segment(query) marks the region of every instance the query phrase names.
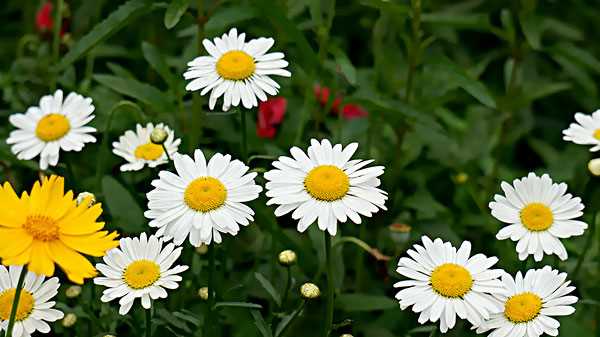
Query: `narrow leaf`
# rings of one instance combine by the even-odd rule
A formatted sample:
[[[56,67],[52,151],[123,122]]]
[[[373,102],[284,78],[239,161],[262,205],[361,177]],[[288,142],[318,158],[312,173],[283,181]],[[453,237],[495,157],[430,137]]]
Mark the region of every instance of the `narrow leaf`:
[[[277,306],[281,306],[281,297],[279,293],[274,287],[270,281],[264,277],[261,273],[257,272],[254,275],[261,285],[269,294],[277,305]]]
[[[338,308],[345,311],[366,311],[385,310],[397,308],[399,303],[385,296],[362,294],[343,294],[336,298],[335,306]]]
[[[102,178],[102,191],[105,198],[105,202],[112,217],[112,224],[117,226],[125,231],[129,233],[136,233],[144,230],[144,218],[142,210],[128,190],[120,184],[117,180],[110,176],[107,175]]]
[[[251,310],[251,313],[255,321],[256,322],[254,322],[262,336],[265,337],[272,337],[272,334],[270,328],[265,321],[260,311],[256,310]]]
[[[257,16],[256,10],[252,7],[245,5],[240,5],[238,6],[232,6],[218,11],[212,15],[206,23],[204,27],[206,31],[211,32],[218,32],[222,31],[226,29],[234,24],[253,18]]]
[[[145,59],[150,65],[167,83],[171,88],[176,88],[176,80],[173,74],[167,63],[165,58],[155,46],[147,42],[142,42],[142,51]]]
[[[94,75],[93,78],[101,84],[109,88],[126,96],[132,97],[150,106],[157,111],[168,111],[172,109],[172,102],[167,95],[155,87],[145,83],[140,82],[135,79],[123,78],[111,75]]]
[[[236,307],[241,308],[258,309],[262,309],[262,306],[258,304],[245,302],[217,302],[214,306],[213,308],[226,307]]]
[[[167,9],[165,13],[164,20],[164,24],[167,29],[173,28],[180,20],[183,15],[186,11],[189,5],[189,0],[172,0]]]

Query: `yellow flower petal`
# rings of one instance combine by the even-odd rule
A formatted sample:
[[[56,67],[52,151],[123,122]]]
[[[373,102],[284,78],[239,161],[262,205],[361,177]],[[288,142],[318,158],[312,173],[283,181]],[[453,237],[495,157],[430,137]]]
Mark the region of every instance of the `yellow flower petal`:
[[[96,276],[97,272],[93,266],[85,257],[64,245],[63,243],[57,240],[49,243],[48,247],[53,259],[63,270],[71,281],[78,284],[83,284],[84,278],[90,278]]]
[[[100,203],[94,205],[88,208],[86,204],[82,203],[65,217],[59,221],[59,225],[61,233],[69,235],[79,235],[88,234],[96,232],[104,227],[104,222],[96,222],[96,219],[102,214],[102,208]]]
[[[0,228],[0,237],[5,238],[10,238],[10,240],[5,240],[0,248],[0,257],[5,258],[9,257],[13,257],[19,255],[32,244],[33,238],[20,228]]]
[[[106,230],[105,231],[97,232],[91,235],[82,235],[78,236],[66,235],[61,235],[60,240],[71,249],[89,255],[99,257],[104,256],[107,250],[117,247],[120,243],[115,240],[119,235],[115,232],[109,234]]]
[[[50,256],[51,254],[48,249],[48,244],[43,242],[35,241],[31,246],[31,250],[30,261],[28,265],[28,270],[37,274],[44,275],[49,277],[53,275],[55,269],[53,261]]]
[[[26,209],[25,207],[26,203],[19,199],[19,198],[10,184],[7,181],[2,187],[0,184],[0,205],[2,205],[2,212],[0,212],[0,226],[7,227],[21,227],[25,220]]]

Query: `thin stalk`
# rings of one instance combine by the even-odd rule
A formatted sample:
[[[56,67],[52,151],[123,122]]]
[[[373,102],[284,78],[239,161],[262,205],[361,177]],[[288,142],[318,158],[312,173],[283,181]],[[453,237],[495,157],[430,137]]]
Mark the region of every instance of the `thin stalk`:
[[[189,144],[191,150],[198,147],[201,141],[203,130],[204,112],[202,106],[202,99],[199,92],[195,92],[192,94],[191,125],[190,136],[191,138]],[[202,43],[204,35],[204,25],[206,21],[206,17],[204,15],[204,0],[197,0],[197,24],[198,54],[203,54],[204,50]]]
[[[56,0],[57,7],[56,5],[56,11],[54,20],[53,35],[52,52],[52,56],[53,64],[57,64],[59,60],[60,44],[60,32],[62,24],[62,15],[64,4],[64,0]],[[51,80],[50,87],[51,91],[55,91],[56,87],[57,78],[58,74],[54,73],[52,77],[52,82]]]
[[[285,290],[283,296],[283,298],[281,302],[281,306],[282,308],[286,306],[285,305],[287,301],[289,292],[291,285],[291,266],[286,266],[286,274],[287,274]]]
[[[332,253],[331,237],[325,230],[324,234],[325,238],[325,246],[327,269],[327,303],[325,317],[325,321],[323,333],[323,337],[328,337],[331,331],[333,325],[334,303],[334,289],[333,274],[334,276]]]
[[[598,212],[595,212],[590,225],[590,229],[587,235],[586,241],[582,252],[578,259],[575,267],[572,273],[572,279],[576,279],[588,252],[589,251],[595,235],[596,219],[598,215]]]
[[[164,153],[165,153],[168,160],[170,162],[172,161],[171,156],[170,156],[168,151],[164,143],[164,141],[161,145],[163,149]]]
[[[216,291],[215,279],[216,269],[215,261],[216,249],[214,241],[208,246],[209,264],[208,294],[208,300],[207,298],[208,306],[208,311],[206,316],[205,325],[206,329],[205,331],[208,336],[212,333],[213,328],[212,324],[214,323],[213,314],[215,301]]]
[[[412,35],[411,44],[408,51],[409,63],[409,67],[407,75],[406,85],[405,100],[409,103],[412,98],[412,94],[414,78],[415,73],[421,46],[421,35],[420,31],[421,21],[421,0],[411,0],[412,14],[411,25]]]
[[[242,160],[247,163],[248,154],[247,133],[247,123],[246,119],[247,119],[246,113],[247,115],[246,109],[242,108],[240,109],[241,123],[241,133],[240,144],[241,148]]]
[[[436,337],[438,334],[439,329],[438,328],[436,325],[435,327],[431,332],[429,336],[430,337]]]
[[[15,322],[16,316],[17,311],[19,303],[25,277],[27,273],[27,270],[25,266],[23,266],[21,271],[19,277],[16,288],[12,306],[9,318],[9,321],[5,337],[12,337],[12,333]]]
[[[152,333],[152,308],[145,310],[145,324],[146,322],[145,335],[147,337],[151,337]]]

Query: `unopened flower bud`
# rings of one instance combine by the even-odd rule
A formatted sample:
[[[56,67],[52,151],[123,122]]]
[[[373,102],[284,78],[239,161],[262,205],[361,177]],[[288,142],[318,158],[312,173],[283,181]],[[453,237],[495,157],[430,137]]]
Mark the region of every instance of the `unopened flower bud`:
[[[305,299],[316,299],[320,297],[320,290],[316,284],[312,283],[305,283],[301,286],[300,290],[301,296]]]
[[[460,172],[454,176],[454,180],[456,184],[464,184],[468,181],[469,177],[469,175],[468,174],[464,172]]]
[[[281,252],[280,253],[278,257],[279,263],[284,266],[289,266],[294,265],[297,261],[297,257],[296,253],[292,250],[285,250]]]
[[[62,321],[62,325],[67,328],[72,327],[77,321],[77,316],[73,313],[69,313],[67,314],[66,314]]]
[[[158,145],[162,145],[166,140],[168,136],[168,134],[166,130],[162,127],[155,127],[151,133],[150,138],[151,142]]]
[[[201,299],[205,301],[208,300],[209,294],[209,292],[208,287],[203,287],[198,290],[198,295]]]
[[[87,206],[90,207],[96,203],[96,199],[94,194],[89,192],[83,192],[79,193],[76,199],[76,201],[77,205],[81,205],[84,201],[87,201]]]
[[[106,335],[102,336],[104,337],[116,337],[116,336],[108,334]]]
[[[204,244],[199,245],[201,246],[196,247],[195,251],[200,255],[205,255],[208,251],[208,246]]]
[[[353,337],[353,335],[349,334],[344,334],[339,337]]]
[[[69,287],[68,287],[65,293],[66,297],[70,298],[74,298],[78,297],[81,293],[82,291],[82,287],[80,286],[74,285]]]
[[[600,158],[596,158],[589,161],[588,165],[588,169],[592,175],[596,176],[600,176]]]
[[[404,243],[407,242],[410,237],[410,233],[412,228],[409,225],[401,223],[396,223],[389,226],[388,227],[390,233],[390,237],[394,243],[398,244],[399,245]]]

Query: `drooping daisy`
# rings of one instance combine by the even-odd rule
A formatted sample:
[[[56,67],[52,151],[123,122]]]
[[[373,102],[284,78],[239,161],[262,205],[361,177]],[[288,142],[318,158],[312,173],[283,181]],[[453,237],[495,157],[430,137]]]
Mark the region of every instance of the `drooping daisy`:
[[[17,307],[16,318],[12,333],[12,337],[28,337],[36,331],[43,333],[50,333],[50,326],[45,322],[53,322],[63,318],[64,313],[54,308],[55,302],[50,300],[58,293],[58,289],[60,285],[57,277],[45,280],[44,276],[35,274],[28,271],[25,277],[23,287],[19,299],[19,303]],[[10,266],[8,269],[4,266],[0,265],[0,331],[6,331],[8,326],[11,311],[22,266]]]
[[[178,150],[181,139],[174,139],[174,132],[167,126],[160,123],[155,127],[152,123],[148,123],[145,127],[139,124],[136,125],[136,131],[128,130],[120,137],[118,142],[113,142],[113,153],[125,159],[128,163],[121,165],[120,171],[136,171],[140,170],[146,165],[152,168],[168,162],[167,154],[164,150],[162,145],[153,143],[150,139],[150,135],[155,128],[162,128],[167,132],[168,136],[164,142],[164,146],[167,150],[169,156],[173,156]]]
[[[545,334],[557,337],[560,324],[553,316],[564,316],[572,314],[576,309],[571,305],[577,302],[577,297],[568,295],[576,288],[570,285],[571,281],[566,281],[567,274],[552,270],[548,265],[543,268],[535,270],[528,270],[524,278],[519,271],[515,279],[510,275],[506,273],[502,275],[503,292],[493,295],[502,302],[503,309],[500,313],[495,313],[477,329],[477,333],[482,333],[491,330],[490,337],[502,336],[507,337],[537,337]]]
[[[221,38],[217,37],[212,42],[205,38],[202,43],[210,55],[198,57],[188,63],[189,69],[184,74],[185,79],[193,79],[185,88],[189,91],[196,91],[202,89],[201,96],[210,92],[209,107],[212,111],[218,98],[223,97],[223,110],[227,111],[231,106],[237,106],[241,103],[247,109],[258,106],[257,98],[263,101],[267,101],[267,94],[275,96],[280,88],[278,83],[271,79],[271,75],[290,77],[291,73],[284,69],[289,64],[284,59],[284,54],[280,52],[266,53],[274,45],[274,39],[262,37],[245,42],[245,33],[238,34],[236,28],[232,28],[228,34],[223,34]]]
[[[349,219],[357,224],[361,223],[361,215],[370,217],[380,209],[386,209],[384,204],[387,199],[387,193],[379,188],[381,182],[378,177],[384,173],[384,166],[365,167],[374,160],[368,160],[350,159],[358,147],[358,143],[352,143],[343,148],[341,144],[332,145],[327,139],[320,141],[312,139],[306,155],[301,149],[295,147],[291,148],[290,152],[293,158],[282,156],[277,161],[273,162],[274,169],[265,173],[267,193],[270,198],[266,205],[279,204],[275,212],[275,216],[281,216],[293,211],[292,218],[298,220],[298,231],[303,232],[316,220],[319,228],[323,231],[327,230],[331,236],[337,235],[337,221],[344,223]]]
[[[161,171],[158,178],[151,183],[155,187],[151,192],[147,193],[149,210],[145,212],[145,216],[151,220],[149,226],[158,228],[156,233],[159,237],[164,236],[167,240],[173,238],[176,244],[180,245],[189,234],[189,242],[196,247],[203,243],[210,244],[213,240],[219,244],[222,240],[221,233],[237,234],[241,225],[246,226],[253,220],[254,211],[243,203],[256,199],[262,190],[261,186],[256,185],[254,179],[258,173],[252,172],[248,173],[249,167],[238,160],[231,160],[231,156],[217,153],[207,163],[202,151],[198,149],[194,151],[194,159],[187,155],[175,154],[173,160],[177,174],[166,171]]]
[[[399,301],[402,311],[411,305],[413,311],[420,314],[418,322],[422,324],[428,321],[435,322],[440,321],[440,329],[442,333],[454,327],[457,315],[462,319],[467,319],[473,326],[477,327],[494,312],[498,312],[500,308],[498,301],[491,295],[502,291],[502,284],[498,278],[505,272],[499,269],[489,269],[499,260],[495,257],[489,258],[482,254],[477,254],[470,257],[471,245],[469,241],[464,241],[458,250],[448,242],[444,242],[438,238],[433,241],[423,235],[422,240],[423,245],[416,244],[406,252],[411,258],[403,257],[399,260],[397,272],[410,279],[398,282],[394,286],[398,288],[404,288],[397,293],[396,297]]]
[[[64,192],[64,178],[53,175],[35,183],[30,194],[25,191],[20,199],[7,181],[0,189],[0,204],[2,208],[0,215],[0,238],[11,238],[4,240],[0,246],[0,257],[4,265],[28,265],[28,271],[52,277],[55,269],[54,263],[58,264],[71,281],[82,285],[83,279],[96,276],[96,269],[82,254],[100,257],[108,250],[118,245],[117,234],[101,230],[105,223],[96,221],[102,212],[101,204],[97,203],[91,206],[91,195],[78,205],[72,191]]]
[[[489,204],[492,215],[499,220],[510,225],[502,228],[496,236],[499,240],[510,239],[518,242],[516,248],[520,260],[525,260],[528,255],[534,255],[535,261],[540,261],[544,254],[550,255],[555,253],[562,261],[567,259],[567,251],[559,239],[582,235],[589,225],[576,219],[581,216],[584,207],[579,197],[574,197],[566,192],[568,184],[562,183],[558,184],[553,182],[547,174],[538,177],[532,172],[526,177],[514,180],[512,186],[506,182],[502,182],[501,187],[506,196],[495,194],[494,201]]]
[[[19,160],[29,160],[40,155],[40,169],[45,170],[49,165],[55,167],[58,163],[60,150],[67,151],[81,151],[86,143],[95,142],[96,138],[91,135],[97,129],[85,125],[94,118],[93,112],[94,108],[91,98],[87,98],[72,91],[63,102],[63,90],[58,90],[52,95],[47,95],[42,97],[39,102],[39,106],[31,107],[24,113],[13,114],[9,118],[10,123],[19,129],[12,131],[7,141],[8,144],[15,144],[10,148]]]
[[[570,141],[576,144],[585,145],[594,145],[590,149],[590,151],[595,152],[600,150],[600,110],[597,110],[590,115],[579,113],[575,113],[575,119],[577,123],[571,123],[569,127],[563,131],[563,140]]]
[[[143,309],[151,309],[151,301],[168,297],[166,289],[176,289],[183,277],[176,275],[188,269],[188,266],[182,265],[172,266],[181,254],[182,248],[175,248],[174,244],[170,243],[163,247],[163,240],[153,235],[148,238],[144,232],[139,238],[124,238],[120,240],[120,246],[109,251],[103,258],[105,263],[100,263],[95,266],[103,276],[94,278],[94,283],[108,288],[103,291],[101,301],[108,302],[119,298],[119,313],[123,315],[127,314],[131,308],[136,298],[140,298]]]

